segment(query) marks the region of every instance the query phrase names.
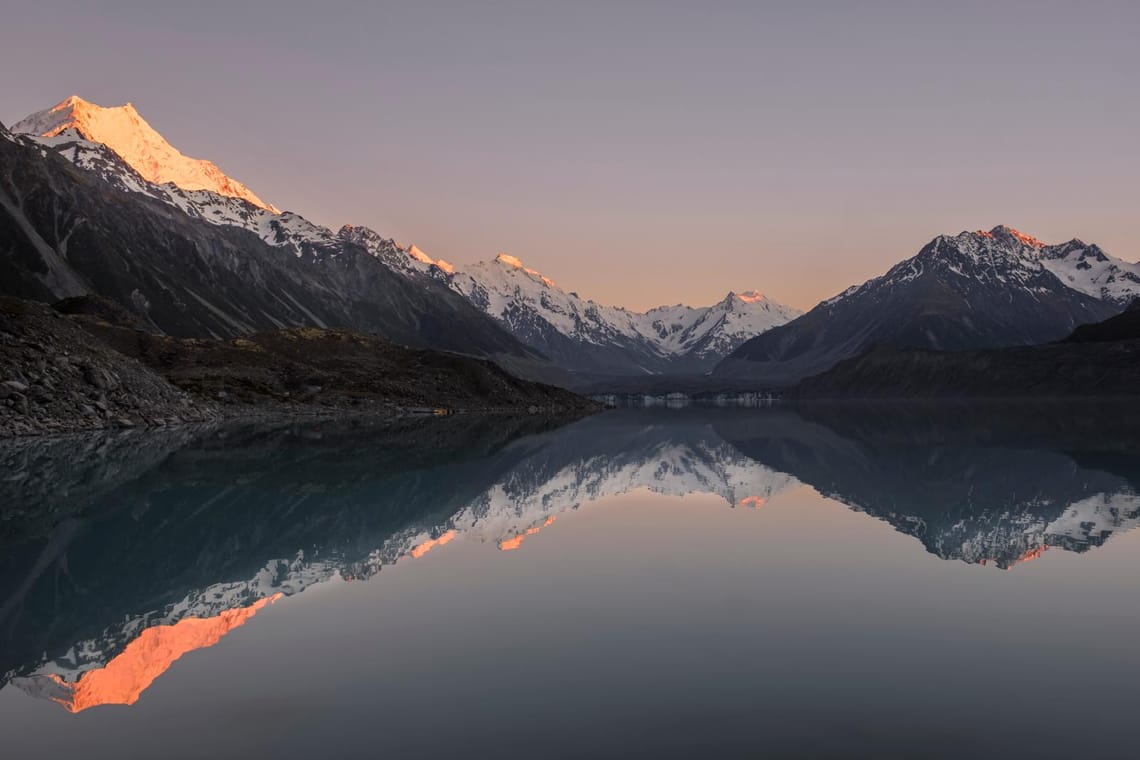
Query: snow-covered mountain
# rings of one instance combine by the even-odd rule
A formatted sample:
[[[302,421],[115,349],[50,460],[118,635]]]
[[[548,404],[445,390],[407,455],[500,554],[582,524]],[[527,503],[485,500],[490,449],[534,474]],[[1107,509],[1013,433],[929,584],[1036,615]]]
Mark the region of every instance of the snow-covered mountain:
[[[841,361],[881,345],[947,350],[974,349],[1043,343],[1066,337],[1077,325],[1103,320],[1119,312],[1136,284],[1134,266],[1105,256],[1099,249],[1076,240],[1057,246],[1047,246],[1031,236],[1001,225],[990,230],[939,236],[916,255],[896,265],[886,273],[827,300],[794,321],[747,341],[717,367],[716,374],[785,386],[827,370]]]
[[[12,132],[35,135],[45,138],[79,138],[107,146],[149,182],[160,185],[171,184],[186,190],[208,190],[223,196],[238,198],[275,213],[275,208],[262,200],[242,183],[228,176],[211,161],[186,157],[149,125],[130,103],[115,107],[102,107],[73,95],[51,108],[35,113],[12,126]]]
[[[555,383],[566,375],[444,284],[427,280],[413,282],[360,247],[340,240],[334,232],[301,217],[209,190],[150,182],[109,146],[87,139],[69,127],[51,137],[13,133],[14,139],[0,139],[0,159],[6,178],[0,198],[0,294],[45,301],[92,293],[117,301],[152,328],[174,336],[224,338],[293,326],[344,327],[379,335],[403,345],[460,352],[491,359],[518,375]],[[24,128],[43,126],[34,118]],[[140,141],[149,134],[140,127]]]
[[[1065,284],[1081,292],[1103,300],[1125,305],[1140,296],[1140,262],[1130,263],[1109,255],[1096,245],[1087,244],[1077,239],[1065,243],[1040,247],[1041,263]]]
[[[324,258],[334,258],[347,242],[363,247],[393,271],[414,279],[424,276],[439,281],[496,320],[505,330],[569,370],[606,374],[683,373],[704,372],[746,340],[798,316],[800,312],[754,292],[730,293],[719,303],[707,307],[670,306],[639,313],[595,303],[559,289],[553,280],[523,265],[520,259],[507,255],[460,270],[446,261],[433,259],[413,245],[404,246],[365,227],[348,225],[335,232],[291,212],[282,213],[208,161],[186,158],[146,122],[130,104],[106,109],[75,96],[14,124],[12,132],[35,141],[43,152],[52,151],[120,190],[147,195],[210,224],[248,230],[272,246]]]
[[[727,294],[722,301],[707,307],[663,306],[642,313],[600,304],[559,288],[553,279],[527,266],[518,258],[507,254],[460,269],[445,261],[433,259],[415,246],[401,246],[365,227],[344,226],[338,235],[369,250],[402,272],[429,276],[442,281],[500,323],[515,336],[566,368],[576,371],[613,374],[636,374],[666,372],[704,372],[749,338],[797,317],[800,312],[753,291]]]
[[[695,307],[684,305],[664,306],[642,312],[602,305],[559,288],[552,279],[526,266],[516,257],[501,254],[494,261],[477,264],[449,276],[451,286],[521,339],[571,369],[605,372],[704,372],[747,339],[799,316],[799,311],[754,292],[732,293],[713,306]]]

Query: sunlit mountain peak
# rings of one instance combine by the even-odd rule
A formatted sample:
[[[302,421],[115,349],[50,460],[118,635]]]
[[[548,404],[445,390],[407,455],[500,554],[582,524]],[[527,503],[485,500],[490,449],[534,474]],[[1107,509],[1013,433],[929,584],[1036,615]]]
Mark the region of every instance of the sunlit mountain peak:
[[[36,113],[13,125],[12,132],[34,135],[42,138],[75,137],[105,145],[117,154],[146,180],[156,184],[172,184],[189,191],[206,190],[225,196],[238,198],[274,213],[279,210],[262,200],[242,183],[228,176],[211,161],[185,156],[173,146],[142,117],[131,103],[113,107],[103,107],[73,95],[50,108]]]

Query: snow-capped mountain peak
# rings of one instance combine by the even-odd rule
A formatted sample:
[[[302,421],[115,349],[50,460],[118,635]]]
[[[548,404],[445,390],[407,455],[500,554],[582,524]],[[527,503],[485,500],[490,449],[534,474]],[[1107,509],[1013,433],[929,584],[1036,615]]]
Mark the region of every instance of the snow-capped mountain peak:
[[[273,213],[279,213],[276,208],[262,200],[242,183],[228,176],[209,160],[186,157],[146,122],[131,103],[113,107],[99,106],[74,95],[48,109],[33,114],[12,127],[13,132],[47,138],[65,137],[78,138],[105,145],[117,154],[143,178],[154,184],[171,184],[188,191],[206,190],[225,196],[241,199]]]
[[[1004,225],[998,225],[988,231],[980,230],[974,234],[988,238],[1011,238],[1018,241],[1023,244],[1038,249],[1042,248],[1046,245],[1035,237],[1008,226]]]
[[[552,279],[543,275],[539,272],[533,269],[526,267],[520,259],[512,255],[504,253],[500,253],[495,257],[494,262],[495,263],[508,268],[520,271],[528,275],[532,278],[551,288],[557,287]]]

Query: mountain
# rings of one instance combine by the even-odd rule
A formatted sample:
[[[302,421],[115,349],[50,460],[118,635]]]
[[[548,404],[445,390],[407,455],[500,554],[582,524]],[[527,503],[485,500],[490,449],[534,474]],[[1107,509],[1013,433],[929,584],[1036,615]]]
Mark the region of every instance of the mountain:
[[[1060,245],[1040,247],[1042,264],[1067,285],[1081,292],[1103,300],[1123,305],[1140,296],[1140,263],[1130,263],[1108,255],[1096,245],[1088,245],[1078,239]]]
[[[665,306],[641,312],[601,305],[559,288],[552,279],[525,265],[519,258],[502,253],[492,261],[475,264],[460,270],[448,262],[434,260],[414,246],[402,247],[367,228],[346,226],[339,233],[340,238],[359,244],[401,272],[429,277],[444,283],[501,324],[517,338],[564,367],[578,373],[603,373],[607,375],[705,372],[744,341],[799,315],[799,310],[775,302],[757,292],[729,293],[722,301],[708,307]]]
[[[1133,398],[1140,395],[1140,298],[1124,312],[1101,322],[1080,325],[1063,341],[1035,346],[1022,346],[983,350],[945,352],[903,348],[881,347],[843,361],[824,373],[804,379],[790,393],[797,398],[1007,398],[1048,397],[1085,398],[1102,397]]]
[[[61,141],[77,138],[107,146],[147,181],[156,184],[172,184],[186,190],[207,190],[223,196],[237,198],[274,213],[278,210],[259,198],[242,183],[228,176],[210,161],[187,157],[175,148],[147,123],[130,103],[116,107],[101,107],[74,95],[49,109],[38,112],[13,125],[12,132],[36,135],[42,138]]]
[[[105,145],[94,143],[67,131],[51,138],[5,132],[0,144],[0,294],[45,301],[94,293],[126,306],[148,326],[176,337],[220,339],[292,326],[347,328],[376,334],[407,346],[447,350],[493,359],[512,372],[554,381],[561,375],[545,360],[444,284],[425,278],[413,281],[362,248],[297,215],[260,207],[243,199],[149,182]]]
[[[805,315],[746,342],[716,367],[714,374],[723,377],[745,377],[774,386],[785,386],[834,367],[839,362],[878,346],[911,347],[943,351],[1037,344],[1062,338],[1080,324],[1102,320],[1119,312],[1129,284],[1125,274],[1113,275],[1108,297],[1087,292],[1108,286],[1106,271],[1113,262],[1106,260],[1100,269],[1079,266],[1072,261],[1096,256],[1079,240],[1057,246],[1046,246],[1029,236],[1002,225],[995,229],[936,238],[913,257],[894,266],[887,273],[819,304]],[[1063,280],[1053,270],[1071,274],[1073,279]]]
[[[702,373],[746,340],[800,313],[754,292],[727,295],[720,303],[706,307],[662,307],[641,313],[596,304],[559,289],[555,283],[507,254],[460,271],[446,261],[432,259],[414,245],[403,246],[365,227],[346,225],[335,233],[292,212],[281,212],[206,161],[185,157],[148,124],[131,105],[105,109],[75,96],[19,122],[11,130],[45,157],[55,153],[114,189],[148,197],[211,226],[247,230],[269,246],[321,262],[336,258],[354,258],[345,252],[365,250],[387,269],[437,297],[442,287],[456,293],[524,344],[573,372],[609,374]],[[503,350],[485,351],[479,341],[449,341],[447,345],[436,345],[441,336],[436,332],[426,345],[458,349],[470,344],[475,354],[493,355]],[[212,338],[255,327],[248,319],[230,320],[224,332],[212,324]],[[85,291],[86,283],[69,282],[57,289],[66,296]],[[374,330],[370,324],[342,320],[335,325]],[[331,324],[307,303],[316,318],[309,321],[320,326]],[[295,318],[284,319],[270,312],[282,325],[295,324]],[[151,300],[147,289],[139,289],[141,297]],[[558,377],[543,369],[544,380]],[[99,291],[118,300],[122,295]]]

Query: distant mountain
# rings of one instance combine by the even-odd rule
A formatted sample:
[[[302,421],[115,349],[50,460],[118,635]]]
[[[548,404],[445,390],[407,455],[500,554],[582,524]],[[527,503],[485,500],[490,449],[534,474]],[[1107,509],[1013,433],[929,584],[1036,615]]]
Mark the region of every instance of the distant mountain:
[[[794,397],[839,399],[860,398],[1091,398],[1102,397],[1133,398],[1140,396],[1140,298],[1124,312],[1101,322],[1082,325],[1063,341],[1039,345],[979,350],[942,352],[919,349],[882,347],[843,361],[825,373],[802,380],[791,392]]]
[[[172,184],[189,191],[206,190],[225,196],[238,198],[272,212],[278,211],[259,198],[242,183],[228,176],[210,161],[186,157],[171,145],[141,117],[132,104],[109,108],[96,105],[74,95],[49,109],[38,112],[13,125],[12,132],[36,135],[45,139],[62,141],[77,138],[107,146],[147,181],[156,184]]]
[[[1036,344],[1062,338],[1080,324],[1102,320],[1119,312],[1130,286],[1129,266],[1111,259],[1077,240],[1058,246],[1046,246],[1030,236],[1000,225],[992,230],[937,237],[913,257],[894,266],[887,273],[823,302],[796,320],[749,340],[718,365],[713,374],[723,377],[745,377],[774,386],[790,385],[801,379],[827,370],[843,360],[878,346],[926,348],[942,351]]]
[[[442,283],[424,277],[414,282],[361,247],[295,214],[281,214],[239,198],[149,182],[108,147],[65,132],[50,138],[4,132],[0,138],[0,164],[5,168],[0,195],[0,294],[47,301],[94,292],[123,304],[148,325],[174,336],[224,338],[292,326],[353,329],[378,334],[397,343],[492,358],[517,374],[553,381],[562,376],[547,360],[509,334],[501,326]]]
[[[748,339],[798,316],[800,312],[755,292],[730,293],[718,303],[708,307],[664,306],[642,312],[601,305],[559,288],[552,279],[524,265],[519,258],[502,253],[492,261],[475,264],[460,270],[448,262],[434,260],[414,246],[404,248],[366,228],[346,226],[339,233],[342,238],[361,245],[403,272],[429,276],[446,284],[493,318],[523,342],[574,372],[611,374],[700,373],[711,369],[717,362]]]
[[[1059,245],[1040,247],[1042,264],[1067,285],[1081,292],[1106,301],[1125,304],[1140,296],[1140,263],[1130,263],[1108,255],[1096,245],[1089,245],[1075,239]]]

